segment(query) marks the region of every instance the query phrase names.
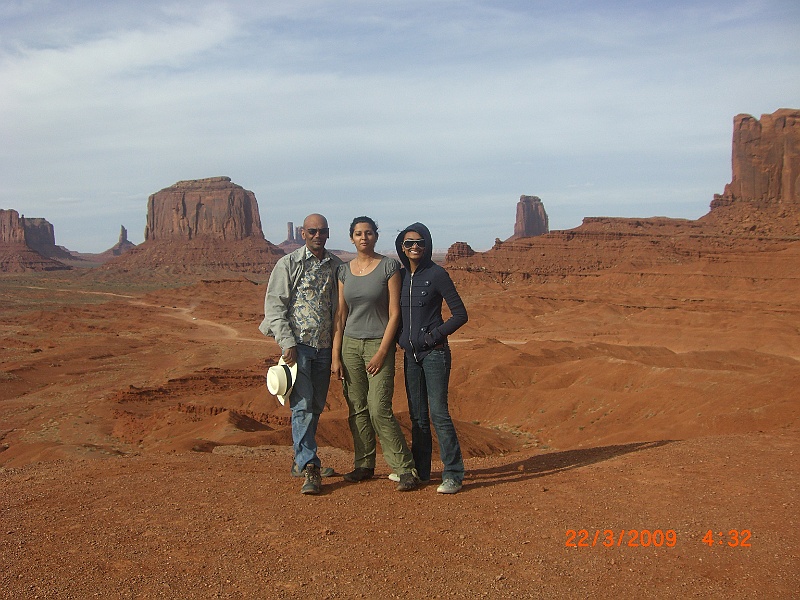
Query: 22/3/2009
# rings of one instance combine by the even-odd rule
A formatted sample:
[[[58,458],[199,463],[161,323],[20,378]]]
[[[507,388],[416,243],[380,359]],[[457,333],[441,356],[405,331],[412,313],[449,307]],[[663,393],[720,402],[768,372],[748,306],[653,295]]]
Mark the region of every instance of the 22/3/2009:
[[[671,529],[665,530],[657,529],[652,531],[647,529],[617,530],[609,529],[601,530],[597,529],[592,533],[585,529],[575,530],[567,528],[565,546],[579,548],[602,547],[606,548],[623,546],[634,547],[674,547],[677,542],[677,533]]]

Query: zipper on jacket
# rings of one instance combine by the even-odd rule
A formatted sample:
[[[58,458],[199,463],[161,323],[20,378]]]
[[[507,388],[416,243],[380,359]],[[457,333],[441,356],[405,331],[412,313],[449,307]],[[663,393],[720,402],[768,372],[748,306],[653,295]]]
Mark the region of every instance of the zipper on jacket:
[[[409,279],[409,343],[411,347],[415,362],[418,362],[412,338],[413,327],[412,318],[412,311],[413,305],[412,301],[413,297],[413,272],[410,272]]]

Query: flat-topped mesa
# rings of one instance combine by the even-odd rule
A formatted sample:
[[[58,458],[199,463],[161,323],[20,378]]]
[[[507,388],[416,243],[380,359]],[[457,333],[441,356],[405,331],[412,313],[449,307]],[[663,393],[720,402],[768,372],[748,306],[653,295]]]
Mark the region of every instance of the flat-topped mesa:
[[[711,210],[739,202],[748,202],[759,208],[783,206],[797,209],[800,205],[800,110],[783,108],[771,114],[762,115],[760,120],[746,114],[740,114],[734,117],[734,126],[732,150],[732,181],[725,186],[723,194],[716,194],[711,204]]]
[[[144,242],[116,256],[97,269],[97,277],[152,277],[157,279],[166,275],[186,277],[227,276],[232,273],[268,274],[284,252],[264,238],[257,202],[254,193],[235,184],[227,177],[214,177],[204,179],[181,181],[148,197],[147,225]],[[123,229],[119,239],[128,238]]]
[[[514,233],[511,239],[526,237],[531,237],[545,234],[549,232],[549,221],[543,204],[540,198],[536,196],[521,195],[516,210],[516,219],[514,227]]]
[[[145,241],[181,240],[186,241],[202,237],[214,238],[227,241],[237,241],[253,236],[264,239],[256,198],[253,192],[231,182],[230,177],[213,177],[204,179],[181,181],[150,196],[147,205],[147,223],[145,231]]]

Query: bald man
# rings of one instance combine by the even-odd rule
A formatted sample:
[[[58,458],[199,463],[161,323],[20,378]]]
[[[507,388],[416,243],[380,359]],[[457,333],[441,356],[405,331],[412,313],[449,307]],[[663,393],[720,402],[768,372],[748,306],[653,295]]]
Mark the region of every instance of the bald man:
[[[343,261],[325,249],[329,234],[328,220],[320,214],[311,214],[305,218],[301,232],[305,245],[280,259],[271,273],[265,297],[265,316],[259,328],[263,334],[274,337],[281,349],[284,360],[289,366],[297,364],[297,377],[293,384],[289,400],[290,405],[294,455],[293,471],[299,470],[306,477],[300,492],[306,494],[319,494],[321,490],[321,462],[317,454],[316,431],[320,415],[324,408],[330,381],[331,353],[334,319],[338,301],[337,270]]]

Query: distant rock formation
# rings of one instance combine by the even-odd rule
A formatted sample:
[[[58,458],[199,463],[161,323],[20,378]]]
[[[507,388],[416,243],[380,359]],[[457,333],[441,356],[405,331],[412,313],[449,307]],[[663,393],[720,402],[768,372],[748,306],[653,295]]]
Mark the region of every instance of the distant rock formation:
[[[217,275],[227,273],[244,273],[267,274],[284,253],[281,249],[264,239],[257,202],[253,193],[232,182],[229,177],[215,177],[198,180],[181,181],[148,197],[147,225],[144,242],[98,268],[98,276],[137,273],[144,277],[169,275],[192,276]]]
[[[451,263],[461,258],[465,258],[474,256],[475,252],[470,245],[464,242],[454,242],[449,248],[445,257],[445,264]]]
[[[711,209],[737,202],[749,202],[760,206],[769,205],[791,205],[800,206],[800,109],[780,109],[772,114],[762,115],[761,120],[742,113],[734,118],[734,127],[732,153],[732,181],[726,185],[723,194],[714,196]]]
[[[723,194],[715,194],[711,204],[711,212],[700,220],[730,234],[774,235],[800,235],[800,109],[780,109],[772,114],[762,115],[760,120],[745,114],[735,116],[732,149],[732,181],[725,186]]]
[[[263,237],[257,202],[253,193],[231,182],[230,177],[214,177],[196,180],[181,181],[150,196],[148,200],[145,241],[181,240],[186,241],[205,236],[228,241],[237,241],[252,236]]]
[[[302,227],[299,226],[295,228],[293,222],[287,222],[287,238],[278,245],[284,252],[288,253],[300,247],[305,243],[301,235],[301,231]]]
[[[118,243],[109,250],[112,254],[116,256],[120,255],[129,250],[135,247],[135,244],[129,241],[127,237],[127,231],[125,227],[121,225],[120,235],[119,236]]]
[[[517,205],[516,212],[516,221],[514,227],[514,235],[509,239],[515,239],[525,237],[531,237],[545,234],[549,232],[549,220],[540,197],[522,195]]]
[[[62,253],[69,256],[64,250],[55,246],[52,225],[43,219],[28,219],[21,217],[17,211],[12,209],[0,209],[0,272],[50,271],[55,270],[66,270],[72,268],[44,254],[31,244],[31,240],[41,248],[51,249],[56,253]]]
[[[699,219],[585,217],[581,226],[571,230],[553,232],[535,237],[517,237],[536,202],[520,199],[514,236],[505,242],[497,240],[493,249],[468,257],[454,258],[448,269],[468,272],[502,283],[551,280],[582,276],[610,269],[621,271],[645,271],[649,268],[693,262],[720,254],[785,250],[800,237],[800,109],[781,109],[758,120],[748,115],[735,116],[732,155],[732,181],[725,186],[723,194],[714,196],[709,213]]]
[[[117,244],[116,244],[102,254],[110,254],[113,256],[119,256],[136,247],[136,245],[129,241],[127,237],[127,229],[121,225],[121,228]]]

